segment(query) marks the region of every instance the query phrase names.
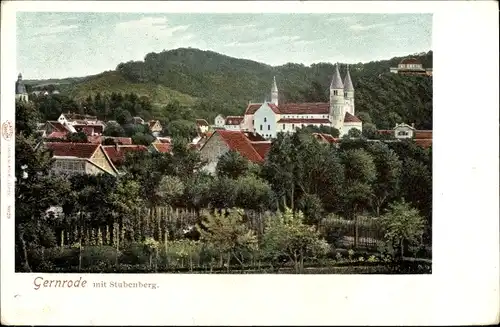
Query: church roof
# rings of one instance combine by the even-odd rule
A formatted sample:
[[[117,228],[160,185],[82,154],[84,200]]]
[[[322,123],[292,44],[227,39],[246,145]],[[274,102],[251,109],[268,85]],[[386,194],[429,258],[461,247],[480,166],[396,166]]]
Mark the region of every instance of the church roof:
[[[344,123],[357,123],[357,122],[361,123],[362,121],[357,117],[353,115],[348,112],[345,113]]]
[[[343,89],[344,87],[339,71],[338,66],[338,64],[336,64],[335,67],[331,83],[330,88],[333,89]]]
[[[347,68],[347,73],[345,78],[344,81],[344,90],[347,91],[354,91],[354,89],[350,74],[348,69]]]

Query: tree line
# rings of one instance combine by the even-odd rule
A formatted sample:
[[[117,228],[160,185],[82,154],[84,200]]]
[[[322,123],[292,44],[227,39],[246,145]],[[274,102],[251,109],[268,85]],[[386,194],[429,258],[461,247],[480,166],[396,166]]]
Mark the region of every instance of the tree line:
[[[208,252],[208,247],[219,252],[210,256],[230,265],[233,259],[242,264],[254,260],[257,252],[263,254],[267,263],[292,262],[298,271],[303,268],[303,261],[326,255],[327,234],[321,235],[320,228],[330,216],[355,221],[362,215],[380,218],[387,231],[388,241],[404,250],[410,243],[429,242],[431,234],[432,188],[431,151],[419,148],[411,141],[386,143],[368,141],[362,137],[342,139],[339,147],[319,142],[306,130],[290,135],[279,134],[262,165],[253,164],[235,152],[228,152],[220,158],[215,175],[205,173],[199,152],[188,148],[184,140],[174,142],[172,154],[152,153],[132,153],[127,156],[122,168],[126,174],[117,178],[104,175],[55,176],[49,173],[53,161],[49,152],[41,146],[35,149],[34,131],[37,113],[28,106],[20,105],[16,113],[16,200],[23,206],[16,206],[16,255],[18,266],[29,270],[30,259],[38,256],[40,249],[53,248],[65,237],[74,240],[70,247],[79,249],[80,259],[83,250],[104,237],[114,245],[139,243],[145,251],[156,258],[160,242],[185,242],[184,232],[170,226],[170,233],[164,228],[150,229],[140,234],[134,224],[161,223],[154,214],[159,206],[188,209],[200,213],[208,209],[211,214],[198,216],[196,232],[191,240]],[[242,223],[246,216],[232,207],[272,215],[260,239]],[[61,207],[64,214],[60,216],[47,215],[46,211],[51,207]],[[149,208],[149,216],[137,216],[138,208]],[[68,236],[70,229],[76,235]]]

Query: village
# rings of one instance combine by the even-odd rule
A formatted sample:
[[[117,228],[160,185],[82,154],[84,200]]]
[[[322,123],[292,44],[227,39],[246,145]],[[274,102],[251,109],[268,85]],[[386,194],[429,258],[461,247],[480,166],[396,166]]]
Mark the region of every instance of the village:
[[[338,144],[341,137],[360,136],[363,129],[363,123],[355,114],[354,87],[349,73],[342,79],[336,64],[330,87],[330,103],[279,103],[279,91],[275,77],[270,87],[270,102],[250,103],[242,116],[217,116],[212,125],[204,119],[196,119],[196,137],[188,144],[189,148],[198,150],[206,163],[202,169],[214,174],[220,156],[229,151],[235,151],[254,164],[262,163],[278,133],[293,133],[308,126],[320,127],[331,126],[340,130],[340,138],[325,133],[312,133],[319,142]],[[52,151],[54,162],[52,172],[56,174],[98,174],[103,173],[115,176],[125,173],[119,169],[124,161],[127,153],[146,151],[150,152],[171,153],[173,140],[169,135],[162,135],[163,128],[159,120],[146,121],[140,117],[133,117],[130,123],[147,127],[154,140],[149,146],[133,144],[132,138],[105,136],[104,132],[108,126],[119,125],[117,121],[101,121],[97,117],[73,112],[62,113],[56,121],[38,122],[38,132],[44,145]],[[378,133],[386,136],[388,142],[411,138],[420,146],[427,148],[432,145],[432,130],[415,130],[414,124],[399,123],[391,130],[377,130]],[[416,59],[410,58],[402,61],[399,67],[399,74],[432,74],[432,69],[423,69]],[[30,101],[20,73],[16,85],[16,100],[21,101]],[[62,142],[68,135],[82,133],[86,135],[88,142]],[[50,96],[49,92],[34,91],[35,96]],[[391,73],[398,73],[398,68],[391,68]],[[53,94],[60,94],[56,89]]]

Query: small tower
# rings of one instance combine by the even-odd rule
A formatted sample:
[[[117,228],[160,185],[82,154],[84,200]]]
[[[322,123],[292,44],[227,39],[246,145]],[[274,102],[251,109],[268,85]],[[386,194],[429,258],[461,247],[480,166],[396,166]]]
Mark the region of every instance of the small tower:
[[[273,83],[271,93],[271,103],[276,104],[274,105],[278,106],[278,100],[279,96],[278,95],[278,90],[275,77],[274,75],[273,79]]]
[[[22,75],[23,74],[19,73],[18,78],[15,84],[15,96],[16,100],[24,101],[27,102],[28,100],[28,96],[25,85],[24,84],[22,80]]]
[[[344,86],[339,72],[338,63],[336,63],[332,79],[330,86],[330,119],[332,126],[340,130],[342,128],[344,116],[345,115],[344,110],[345,103],[344,94]]]
[[[344,93],[345,101],[348,105],[350,114],[355,115],[354,98],[354,89],[350,74],[348,64],[347,67],[347,71],[346,76],[344,80]]]

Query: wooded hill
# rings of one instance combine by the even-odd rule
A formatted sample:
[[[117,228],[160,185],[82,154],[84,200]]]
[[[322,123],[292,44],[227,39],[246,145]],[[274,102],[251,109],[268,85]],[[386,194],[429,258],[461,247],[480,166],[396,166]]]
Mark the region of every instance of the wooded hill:
[[[144,61],[132,61],[118,64],[116,70],[84,78],[71,78],[63,80],[50,80],[50,84],[60,84],[60,91],[78,101],[98,92],[103,94],[135,92],[140,96],[147,96],[154,105],[161,106],[174,102],[190,107],[196,102],[210,103],[204,107],[214,108],[213,112],[204,110],[201,117],[211,121],[218,113],[229,114],[242,114],[248,102],[261,102],[270,98],[271,79],[276,76],[281,102],[318,101],[328,101],[328,89],[334,65],[327,63],[320,63],[309,66],[291,63],[280,66],[271,66],[250,60],[234,58],[210,51],[187,48],[146,54]],[[390,129],[398,122],[414,123],[418,129],[432,129],[432,77],[402,76],[389,73],[389,68],[397,65],[404,57],[396,57],[388,60],[351,64],[350,70],[355,90],[356,112],[366,112],[361,116],[372,121],[380,129]],[[432,51],[425,53],[411,55],[420,59],[425,68],[432,68]],[[32,87],[42,84],[46,85],[47,81],[29,81]],[[340,64],[341,75],[345,75],[346,65]]]

